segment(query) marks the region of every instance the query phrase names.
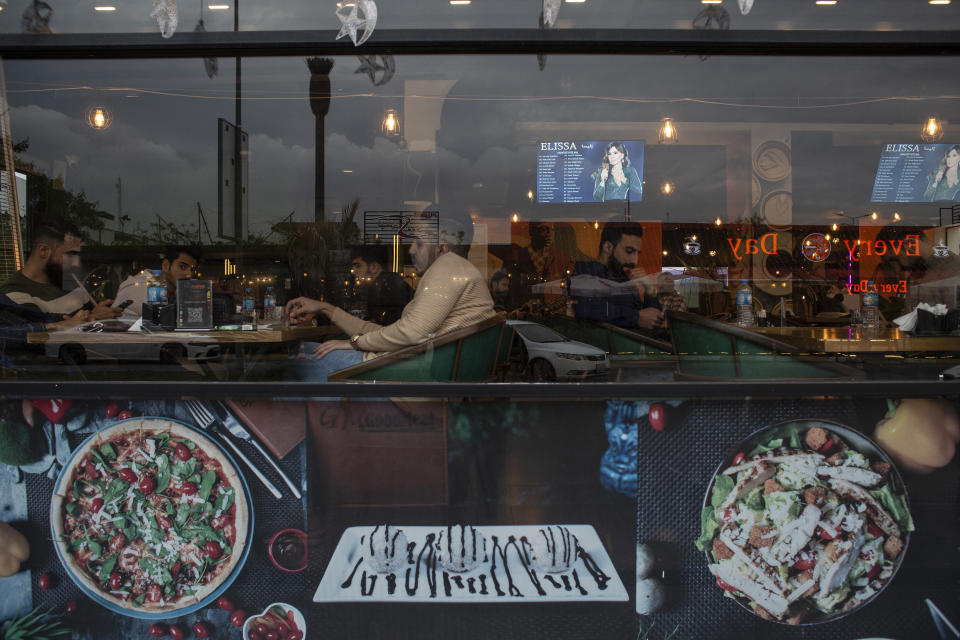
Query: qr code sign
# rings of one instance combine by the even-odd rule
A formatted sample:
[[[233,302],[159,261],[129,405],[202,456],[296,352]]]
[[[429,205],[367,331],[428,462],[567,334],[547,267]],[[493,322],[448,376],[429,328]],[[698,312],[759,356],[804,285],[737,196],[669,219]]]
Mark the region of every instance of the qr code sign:
[[[196,324],[203,323],[204,319],[203,308],[189,308],[187,311],[187,322],[191,324]]]

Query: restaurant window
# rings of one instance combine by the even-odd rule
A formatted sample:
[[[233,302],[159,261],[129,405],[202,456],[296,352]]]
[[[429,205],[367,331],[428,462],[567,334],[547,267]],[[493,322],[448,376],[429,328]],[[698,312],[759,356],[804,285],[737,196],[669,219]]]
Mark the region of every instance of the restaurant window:
[[[934,379],[955,364],[958,251],[953,86],[933,58],[734,56],[474,55],[377,55],[368,56],[67,61],[7,60],[5,67],[13,173],[18,215],[7,209],[5,278],[11,277],[44,240],[44,229],[75,229],[83,243],[26,266],[36,282],[51,275],[57,285],[7,284],[11,299],[65,318],[4,342],[10,374],[41,379],[195,379],[285,381],[350,380],[668,382],[677,379]],[[458,246],[463,255],[441,270],[459,302],[442,310],[414,297],[440,246]],[[341,347],[329,358],[342,364],[318,374],[314,349],[324,342]],[[107,299],[124,313],[96,308],[85,323],[69,314]],[[528,338],[532,321],[563,338],[546,342]],[[377,327],[402,326],[358,339],[356,355],[344,356],[348,340]],[[311,302],[286,319],[285,304],[303,295]],[[401,319],[410,300],[421,312]]]

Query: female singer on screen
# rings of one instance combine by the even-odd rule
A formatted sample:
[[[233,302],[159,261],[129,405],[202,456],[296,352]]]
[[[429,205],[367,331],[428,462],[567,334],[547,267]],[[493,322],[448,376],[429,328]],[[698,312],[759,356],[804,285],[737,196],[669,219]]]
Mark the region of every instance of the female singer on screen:
[[[960,145],[952,145],[947,151],[933,175],[929,177],[927,186],[924,195],[924,200],[932,202],[939,201],[955,201],[960,191],[960,175],[958,175],[958,165],[960,165]]]
[[[630,159],[624,144],[620,142],[611,142],[605,148],[601,167],[590,175],[594,180],[594,186],[593,197],[595,201],[622,200],[628,199],[628,191],[630,200],[640,201],[642,193],[642,185],[636,169],[630,166]]]

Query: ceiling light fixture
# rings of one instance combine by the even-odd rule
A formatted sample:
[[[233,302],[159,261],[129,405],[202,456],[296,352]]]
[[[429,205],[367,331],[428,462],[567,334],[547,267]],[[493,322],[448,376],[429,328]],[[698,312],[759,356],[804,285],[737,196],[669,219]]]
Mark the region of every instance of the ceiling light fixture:
[[[928,4],[935,5],[949,5],[951,1],[952,0],[928,0]]]
[[[925,122],[921,134],[921,138],[926,142],[935,142],[941,139],[944,133],[942,122],[935,116],[929,116]]]
[[[398,112],[391,108],[392,109],[387,109],[381,122],[380,130],[382,134],[388,137],[398,137],[400,133],[400,121]]]
[[[471,0],[451,0],[448,2],[452,5],[469,5],[471,4]]]
[[[662,119],[662,124],[659,130],[658,139],[660,144],[676,144],[679,140],[677,128],[670,117]]]
[[[817,5],[826,6],[832,6],[837,4],[837,0],[816,0],[815,4]]]
[[[230,4],[209,4],[208,7],[209,10],[226,10],[230,8]]]
[[[85,120],[90,127],[99,130],[105,130],[111,126],[113,118],[112,112],[105,107],[95,106],[90,106],[85,113]]]
[[[102,5],[98,6],[93,6],[94,10],[100,12],[111,12],[116,10],[116,6],[106,5]]]

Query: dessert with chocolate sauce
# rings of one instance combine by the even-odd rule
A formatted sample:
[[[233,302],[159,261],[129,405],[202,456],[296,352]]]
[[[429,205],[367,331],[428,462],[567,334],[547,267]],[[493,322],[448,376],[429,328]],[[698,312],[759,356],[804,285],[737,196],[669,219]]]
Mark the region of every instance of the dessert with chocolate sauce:
[[[485,559],[486,541],[484,535],[473,526],[451,525],[440,531],[436,539],[436,554],[441,567],[449,571],[459,573],[472,571]]]
[[[407,548],[407,538],[401,529],[387,525],[377,525],[369,535],[367,551],[371,567],[378,573],[384,574],[391,573],[398,570],[404,562]]]
[[[543,571],[550,573],[558,573],[570,570],[577,559],[578,540],[567,527],[559,526],[548,526],[538,530],[536,534],[531,541],[531,553],[535,566]]]

